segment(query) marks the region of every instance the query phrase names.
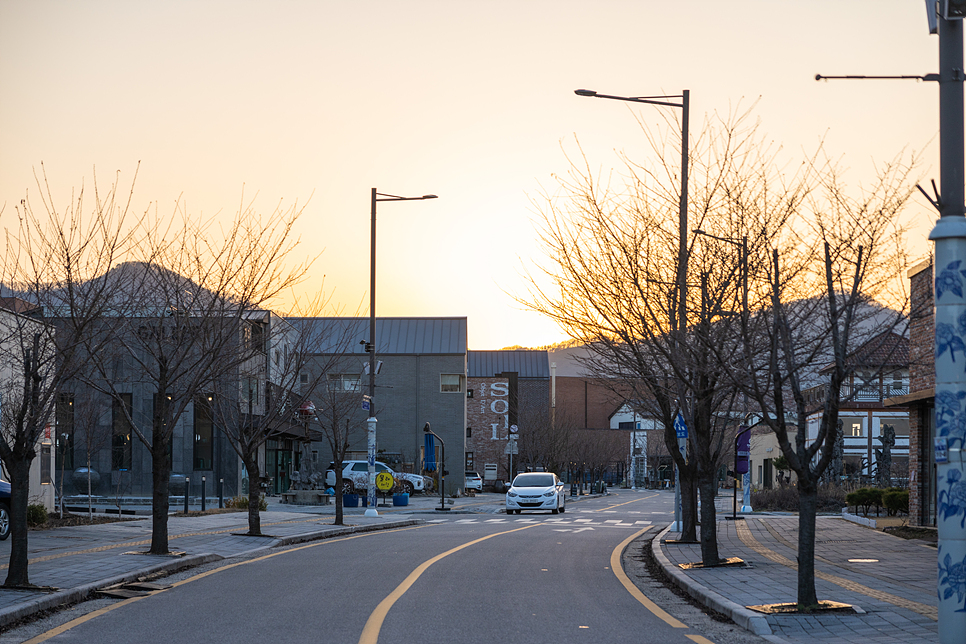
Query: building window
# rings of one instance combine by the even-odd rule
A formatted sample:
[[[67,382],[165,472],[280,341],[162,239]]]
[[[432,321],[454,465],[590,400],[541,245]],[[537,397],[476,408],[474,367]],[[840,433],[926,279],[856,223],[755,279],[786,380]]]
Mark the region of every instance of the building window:
[[[893,418],[885,419],[885,418],[880,421],[880,435],[882,434],[882,430],[885,425],[892,425],[896,437],[901,437],[905,438],[909,436],[909,418]]]
[[[300,383],[303,384],[308,384],[309,380],[309,377],[308,373],[300,373]]]
[[[465,469],[468,471],[474,471],[474,452],[465,452]]]
[[[56,467],[58,471],[63,472],[74,471],[74,447],[75,443],[74,432],[74,395],[69,393],[61,393],[57,399],[56,412],[56,438],[55,442],[57,446],[55,457],[57,462]]]
[[[259,387],[260,383],[258,378],[248,377],[241,379],[241,401],[243,405],[257,407],[259,403]]]
[[[327,374],[327,380],[328,390],[334,392],[344,392],[355,393],[360,391],[360,376],[357,374]]]
[[[864,436],[863,425],[862,419],[856,418],[842,418],[843,428],[843,436],[847,438],[852,437],[860,437]]]
[[[213,412],[212,405],[213,399],[210,394],[196,398],[194,406],[194,435],[193,470],[213,470]]]
[[[112,404],[112,470],[130,470],[132,461],[132,427],[130,419],[133,413],[132,394],[128,393],[120,393],[114,398]]]
[[[466,438],[472,438],[472,428],[468,427],[466,429]]]
[[[462,393],[463,389],[462,382],[463,376],[459,374],[441,374],[440,379],[440,393]]]

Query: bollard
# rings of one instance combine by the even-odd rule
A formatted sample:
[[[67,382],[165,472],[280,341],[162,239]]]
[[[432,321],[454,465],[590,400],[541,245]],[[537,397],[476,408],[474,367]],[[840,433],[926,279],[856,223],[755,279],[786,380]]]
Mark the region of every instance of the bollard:
[[[201,486],[201,510],[203,513],[206,509],[206,478],[207,477],[203,476]]]
[[[190,478],[186,477],[185,481],[184,500],[184,513],[187,514],[189,510],[189,498],[190,482]]]
[[[224,479],[220,477],[218,484],[219,509],[224,509]]]

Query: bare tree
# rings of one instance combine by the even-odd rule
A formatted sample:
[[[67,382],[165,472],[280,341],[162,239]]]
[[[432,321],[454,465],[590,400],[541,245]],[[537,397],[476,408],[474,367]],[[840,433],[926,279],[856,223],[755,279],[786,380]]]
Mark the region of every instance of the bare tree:
[[[900,217],[913,189],[910,177],[914,164],[897,160],[882,167],[876,182],[857,197],[850,197],[839,170],[829,163],[820,168],[821,190],[816,191],[791,228],[783,231],[784,241],[769,254],[761,274],[767,278],[767,298],[760,309],[745,314],[741,334],[743,356],[736,382],[762,411],[762,420],[775,434],[789,468],[796,473],[799,502],[798,584],[797,598],[800,611],[818,606],[814,574],[816,505],[819,482],[834,457],[841,430],[838,415],[850,377],[854,376],[857,363],[847,358],[857,347],[884,355],[897,350],[896,334],[904,334],[908,301],[901,279],[906,262]],[[811,407],[802,392],[817,380],[820,370],[829,373],[824,398]],[[810,437],[807,418],[816,411],[821,414],[817,429]],[[878,379],[879,373],[867,377]]]
[[[251,357],[240,364],[236,377],[220,379],[216,384],[211,405],[217,425],[241,460],[248,474],[249,535],[261,535],[259,508],[261,497],[260,483],[262,472],[259,456],[268,440],[282,436],[300,435],[304,442],[321,439],[319,430],[312,424],[316,411],[314,401],[321,394],[325,401],[326,375],[342,356],[330,353],[334,347],[348,348],[350,342],[344,329],[332,323],[333,318],[314,317],[327,306],[328,300],[321,293],[306,306],[296,306],[297,317],[283,318],[272,313],[266,355]],[[256,394],[257,383],[264,383],[264,396],[259,398]],[[341,508],[340,495],[336,494],[337,510]]]
[[[124,286],[125,298],[119,302],[116,314],[101,322],[99,336],[111,339],[114,352],[87,353],[98,372],[90,384],[110,395],[115,408],[150,455],[152,474],[152,554],[168,553],[169,480],[171,472],[170,451],[174,429],[188,408],[201,396],[210,394],[217,381],[236,376],[240,366],[264,353],[268,330],[257,312],[266,310],[275,298],[301,280],[309,267],[305,264],[288,265],[296,242],[292,238],[292,227],[301,212],[298,206],[276,209],[267,219],[260,216],[251,204],[242,203],[234,219],[221,234],[214,234],[212,222],[189,217],[180,203],[167,226],[155,218],[145,221],[135,252],[139,260],[112,270],[111,280]],[[152,397],[151,411],[135,415],[131,397],[135,390]]]
[[[342,478],[345,457],[353,442],[357,444],[366,428],[366,417],[360,413],[364,396],[361,385],[361,376],[358,359],[349,357],[344,342],[337,342],[334,346],[342,347],[339,352],[319,355],[317,364],[311,366],[310,377],[319,384],[312,393],[316,419],[321,433],[329,447],[332,458],[335,486],[336,508],[335,525],[344,524],[343,494],[355,491],[351,480]]]
[[[94,326],[110,307],[114,286],[104,276],[128,249],[130,220],[130,193],[125,200],[115,183],[103,194],[94,181],[94,206],[87,207],[84,187],[73,193],[65,209],[57,206],[44,173],[36,177],[40,206],[27,197],[16,207],[19,228],[7,231],[6,249],[0,280],[7,298],[0,336],[0,363],[4,372],[0,437],[0,456],[11,479],[12,546],[5,587],[29,586],[26,515],[29,493],[29,471],[46,424],[53,421],[58,392],[78,371],[87,348],[102,349],[92,337]]]
[[[696,540],[696,486],[702,494],[701,543],[703,563],[718,564],[714,503],[718,470],[728,451],[725,438],[739,409],[734,382],[722,372],[721,357],[736,354],[737,342],[726,321],[740,301],[740,253],[722,253],[720,248],[690,239],[687,320],[676,320],[680,290],[677,282],[679,183],[676,177],[678,141],[645,128],[655,160],[644,165],[625,161],[628,182],[620,189],[601,182],[586,162],[572,165],[570,175],[559,179],[559,189],[537,206],[542,217],[541,238],[550,261],[541,270],[552,287],[544,287],[538,277],[531,278],[531,294],[519,301],[557,321],[570,337],[588,347],[592,353],[585,366],[599,377],[620,380],[637,389],[636,397],[653,406],[648,414],[663,424],[666,446],[682,477],[683,540]],[[731,235],[748,237],[752,249],[767,243],[771,232],[780,228],[804,197],[805,184],[799,176],[777,188],[775,150],[767,146],[746,113],[709,121],[690,149],[689,219],[696,227],[725,226]],[[672,422],[680,410],[689,428],[687,451],[679,450]],[[664,132],[680,132],[679,128],[669,126]]]

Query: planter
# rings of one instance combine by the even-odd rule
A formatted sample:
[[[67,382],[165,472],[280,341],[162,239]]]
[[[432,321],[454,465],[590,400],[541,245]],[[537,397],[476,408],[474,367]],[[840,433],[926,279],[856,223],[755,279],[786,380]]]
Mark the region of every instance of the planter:
[[[398,494],[393,494],[393,506],[408,506],[409,498],[409,493],[402,493]]]
[[[342,498],[344,507],[359,507],[360,497],[356,494],[343,494]]]

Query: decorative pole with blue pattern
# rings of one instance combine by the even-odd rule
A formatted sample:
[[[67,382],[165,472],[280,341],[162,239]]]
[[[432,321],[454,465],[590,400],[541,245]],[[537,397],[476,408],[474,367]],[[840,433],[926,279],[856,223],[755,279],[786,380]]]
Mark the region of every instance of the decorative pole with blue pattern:
[[[938,16],[940,108],[940,193],[938,203],[940,218],[929,237],[935,242],[935,423],[934,454],[937,470],[938,579],[939,641],[944,644],[961,643],[966,632],[966,481],[964,477],[963,449],[966,436],[966,305],[966,218],[964,214],[964,192],[963,13],[966,3],[944,0],[941,4],[942,14]]]

